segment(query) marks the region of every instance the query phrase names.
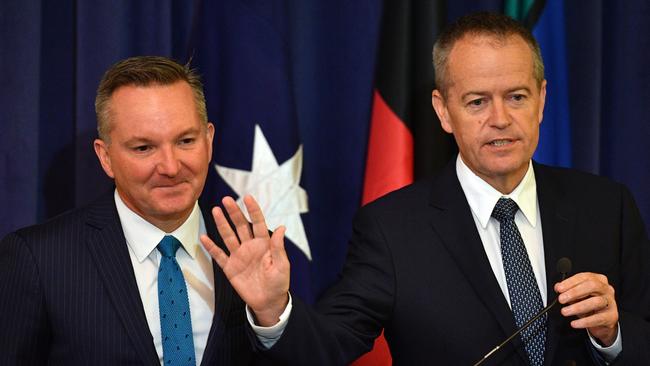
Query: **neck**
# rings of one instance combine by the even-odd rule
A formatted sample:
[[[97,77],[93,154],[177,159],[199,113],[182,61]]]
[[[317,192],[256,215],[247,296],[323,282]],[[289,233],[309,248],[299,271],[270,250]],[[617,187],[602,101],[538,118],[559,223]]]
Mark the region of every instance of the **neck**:
[[[180,227],[189,217],[194,209],[194,205],[190,206],[187,210],[181,212],[165,215],[148,215],[144,212],[133,206],[128,198],[126,200],[118,188],[117,192],[125,206],[130,210],[152,225],[165,232],[166,233],[171,233]]]
[[[174,231],[180,227],[187,219],[191,213],[190,211],[182,217],[175,219],[168,219],[160,220],[152,218],[144,218],[148,221],[153,225],[166,233],[170,233]]]
[[[523,179],[525,175],[525,170],[524,173],[516,176],[498,177],[490,177],[478,175],[491,186],[502,194],[507,195],[513,192],[516,187],[520,184]]]
[[[504,195],[507,195],[513,192],[517,186],[521,183],[529,168],[530,161],[525,164],[514,171],[502,174],[497,173],[493,174],[486,174],[480,171],[476,170],[466,163],[465,159],[460,155],[463,164],[477,176],[487,183],[492,187]]]

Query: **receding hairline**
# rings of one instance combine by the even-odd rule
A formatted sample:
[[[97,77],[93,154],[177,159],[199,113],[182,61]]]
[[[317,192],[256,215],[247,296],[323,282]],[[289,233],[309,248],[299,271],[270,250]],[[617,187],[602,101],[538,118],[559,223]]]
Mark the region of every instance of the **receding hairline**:
[[[444,95],[448,89],[454,85],[454,81],[450,76],[448,70],[451,58],[458,46],[462,42],[466,42],[475,45],[481,45],[486,44],[496,49],[505,47],[510,43],[517,40],[527,47],[525,48],[530,51],[531,75],[536,82],[538,88],[540,88],[544,79],[543,73],[538,81],[537,68],[535,64],[536,60],[536,49],[523,36],[516,32],[494,32],[483,30],[469,30],[459,38],[454,40],[446,55],[444,65],[446,77],[446,85],[436,85],[436,89]]]
[[[180,79],[170,83],[163,83],[155,81],[143,83],[134,83],[121,85],[114,89],[113,90],[106,102],[106,109],[109,114],[112,114],[111,107],[116,95],[121,91],[128,88],[146,89],[169,88],[174,87],[178,85],[184,85],[189,93],[192,99],[192,103],[194,103],[194,111],[199,119],[200,122],[204,125],[208,123],[208,121],[203,120],[197,108],[195,99],[194,90],[190,84],[186,80]]]

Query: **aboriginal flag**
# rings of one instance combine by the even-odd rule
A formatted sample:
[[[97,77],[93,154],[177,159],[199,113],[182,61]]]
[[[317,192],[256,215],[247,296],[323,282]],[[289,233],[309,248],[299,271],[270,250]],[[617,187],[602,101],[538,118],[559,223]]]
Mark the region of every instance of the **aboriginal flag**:
[[[453,139],[443,131],[431,105],[431,93],[434,88],[434,74],[432,64],[432,46],[445,19],[445,10],[442,1],[409,1],[387,0],[384,5],[373,94],[373,100],[362,201],[365,204],[389,192],[411,183],[414,179],[429,176],[441,169],[456,151]],[[383,335],[376,340],[374,349],[356,361],[355,365],[391,365],[391,356]]]

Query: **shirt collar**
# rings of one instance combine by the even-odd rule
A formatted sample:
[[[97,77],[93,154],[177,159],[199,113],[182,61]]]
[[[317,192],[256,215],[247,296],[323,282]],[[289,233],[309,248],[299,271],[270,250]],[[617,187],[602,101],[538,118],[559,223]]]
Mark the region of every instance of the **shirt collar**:
[[[132,250],[139,262],[143,262],[156,248],[158,244],[165,235],[172,235],[179,240],[185,251],[194,259],[198,248],[199,226],[202,225],[202,217],[197,201],[190,215],[182,225],[171,233],[166,233],[144,219],[129,208],[124,204],[116,189],[114,195],[116,206],[127,244]]]
[[[516,202],[521,212],[532,227],[536,227],[537,221],[537,206],[536,183],[534,171],[532,167],[532,161],[529,162],[528,170],[522,180],[510,194],[504,195],[491,186],[486,182],[471,171],[463,161],[459,153],[456,163],[456,170],[459,181],[472,211],[479,221],[482,227],[486,228],[492,212],[499,198],[504,197],[510,198]]]

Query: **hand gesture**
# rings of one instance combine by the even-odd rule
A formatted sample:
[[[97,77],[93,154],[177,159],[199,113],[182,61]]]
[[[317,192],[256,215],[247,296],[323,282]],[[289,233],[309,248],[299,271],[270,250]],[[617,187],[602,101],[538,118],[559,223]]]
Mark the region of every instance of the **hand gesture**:
[[[618,312],[613,287],[609,284],[606,276],[594,273],[579,273],[555,285],[555,290],[558,294],[558,301],[565,306],[561,310],[561,314],[566,317],[575,316],[579,318],[571,321],[571,327],[579,329],[585,329],[605,347],[611,346],[616,339],[618,331]]]
[[[258,324],[264,326],[269,326],[277,323],[288,302],[288,293],[290,277],[290,265],[284,247],[284,238],[285,228],[281,225],[270,237],[261,209],[252,196],[246,195],[243,200],[252,222],[252,231],[251,226],[234,200],[230,197],[226,197],[221,201],[236,229],[236,235],[226,219],[222,210],[218,207],[213,208],[212,213],[219,233],[230,253],[229,256],[206,235],[201,236],[201,242],[223,271],[235,290],[255,314]]]

